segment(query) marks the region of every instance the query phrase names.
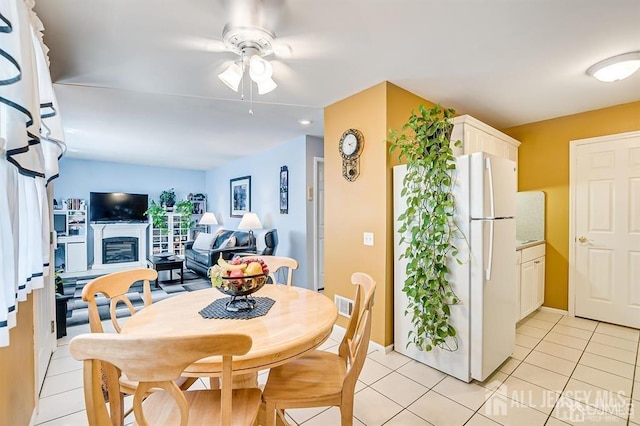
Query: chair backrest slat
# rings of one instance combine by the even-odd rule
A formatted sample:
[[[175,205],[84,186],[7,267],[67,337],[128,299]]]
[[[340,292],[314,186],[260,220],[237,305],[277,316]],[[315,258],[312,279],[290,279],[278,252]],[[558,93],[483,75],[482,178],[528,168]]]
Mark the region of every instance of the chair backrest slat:
[[[371,330],[371,311],[374,301],[376,284],[372,277],[367,274],[357,272],[352,275],[351,280],[356,287],[356,295],[354,299],[354,308],[344,337],[339,347],[339,356],[344,359],[348,369],[343,387],[349,391],[352,392],[355,387],[356,382],[364,363],[367,353]]]
[[[100,362],[111,364],[119,373],[123,372],[131,379],[139,382],[134,398],[134,411],[139,422],[144,425],[142,401],[150,388],[163,388],[171,395],[180,408],[182,413],[181,424],[185,424],[189,417],[185,413],[186,401],[182,393],[173,380],[177,379],[186,367],[198,360],[209,356],[222,355],[223,361],[222,403],[223,424],[229,424],[231,414],[232,356],[247,354],[253,343],[250,336],[238,333],[203,334],[174,337],[142,337],[105,333],[82,334],[72,339],[69,350],[74,358],[85,362],[85,399],[91,425],[104,426],[111,425],[101,389]]]
[[[274,284],[278,284],[275,273],[282,268],[288,268],[286,283],[282,283],[290,286],[292,283],[293,271],[298,269],[299,265],[296,259],[287,257],[266,255],[254,256],[249,255],[242,257],[249,258],[253,258],[262,260],[266,265],[269,270],[269,274]]]
[[[148,306],[152,303],[150,281],[157,279],[158,273],[154,269],[146,268],[138,268],[130,270],[117,272],[98,277],[86,284],[82,291],[82,300],[88,303],[88,313],[90,328],[93,333],[100,333],[104,332],[100,317],[96,299],[96,295],[101,294],[110,299],[109,305],[109,309],[111,320],[116,332],[120,332],[121,326],[116,316],[116,307],[119,302],[123,302],[129,309],[132,315],[136,312],[127,295],[132,285],[139,281],[143,281],[143,296],[144,306]]]

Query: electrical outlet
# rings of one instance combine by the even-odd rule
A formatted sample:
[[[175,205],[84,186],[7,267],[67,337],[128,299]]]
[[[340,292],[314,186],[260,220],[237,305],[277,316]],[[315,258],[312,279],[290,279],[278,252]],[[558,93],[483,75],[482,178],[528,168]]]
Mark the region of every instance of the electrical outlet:
[[[373,246],[374,244],[374,234],[370,232],[364,232],[363,239],[363,244],[367,246]]]

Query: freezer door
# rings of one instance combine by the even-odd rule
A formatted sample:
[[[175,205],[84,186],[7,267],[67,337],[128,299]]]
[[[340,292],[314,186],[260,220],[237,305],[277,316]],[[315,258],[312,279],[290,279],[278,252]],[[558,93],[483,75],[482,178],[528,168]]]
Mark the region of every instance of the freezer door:
[[[471,197],[470,210],[471,218],[480,219],[515,217],[516,211],[517,177],[516,165],[513,161],[482,152],[478,152],[470,155],[470,166],[471,170],[470,177]]]
[[[485,380],[491,374],[512,354],[515,347],[515,334],[516,280],[514,266],[516,253],[515,246],[515,219],[503,219],[499,220],[471,220],[470,242],[472,254],[471,259],[471,281],[470,286],[471,312],[470,319],[471,353],[470,362],[472,378],[481,381]]]

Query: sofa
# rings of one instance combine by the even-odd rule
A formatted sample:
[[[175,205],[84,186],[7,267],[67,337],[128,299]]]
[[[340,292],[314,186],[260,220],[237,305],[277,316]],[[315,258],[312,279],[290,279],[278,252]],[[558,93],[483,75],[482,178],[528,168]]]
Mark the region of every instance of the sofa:
[[[248,232],[235,230],[220,229],[215,233],[199,233],[194,241],[190,241],[185,244],[185,266],[195,272],[206,277],[210,267],[217,263],[219,257],[228,260],[237,254],[248,254],[272,255],[276,252],[278,241],[277,229],[271,229],[254,231],[255,244],[250,244]]]

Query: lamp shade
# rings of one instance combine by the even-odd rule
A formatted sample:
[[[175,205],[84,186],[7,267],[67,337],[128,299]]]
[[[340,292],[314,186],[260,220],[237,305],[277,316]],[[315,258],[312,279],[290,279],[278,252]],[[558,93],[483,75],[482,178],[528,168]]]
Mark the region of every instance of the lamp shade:
[[[233,63],[222,73],[218,75],[218,78],[227,86],[231,89],[237,92],[242,79],[243,73],[241,66],[237,63]]]
[[[243,216],[238,226],[238,230],[245,230],[262,229],[263,227],[256,213],[250,212],[246,212]]]
[[[260,95],[268,93],[274,90],[277,86],[277,85],[273,79],[270,78],[268,79],[257,82],[256,83],[258,87],[258,92]]]
[[[253,55],[250,59],[249,64],[250,77],[254,82],[258,83],[265,80],[271,79],[273,73],[273,69],[271,63],[257,55]]]
[[[218,223],[216,218],[214,214],[210,212],[205,212],[199,222],[200,225],[217,225]]]

